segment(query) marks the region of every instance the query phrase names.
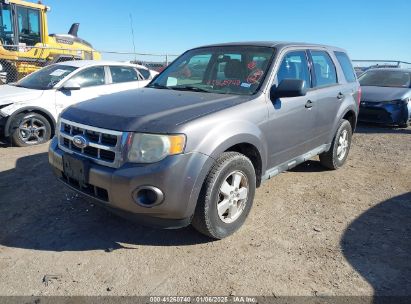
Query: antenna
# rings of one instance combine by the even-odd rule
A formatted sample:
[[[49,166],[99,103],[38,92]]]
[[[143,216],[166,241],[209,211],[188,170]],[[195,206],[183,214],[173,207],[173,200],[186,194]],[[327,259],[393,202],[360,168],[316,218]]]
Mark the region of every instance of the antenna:
[[[131,33],[132,37],[133,49],[134,55],[134,59],[135,63],[137,62],[136,53],[135,41],[133,25],[133,20],[131,12],[129,15],[130,21]]]

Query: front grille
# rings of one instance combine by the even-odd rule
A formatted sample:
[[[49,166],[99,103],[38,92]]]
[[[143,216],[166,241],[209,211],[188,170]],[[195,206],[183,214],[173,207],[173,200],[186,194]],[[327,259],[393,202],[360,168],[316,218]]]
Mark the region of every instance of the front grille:
[[[59,148],[64,151],[77,154],[87,158],[99,164],[116,168],[120,167],[123,161],[123,154],[122,156],[124,139],[127,137],[127,133],[117,131],[98,128],[73,122],[61,118],[59,129]],[[73,144],[73,137],[77,135],[82,135],[87,141],[87,146],[82,149]]]

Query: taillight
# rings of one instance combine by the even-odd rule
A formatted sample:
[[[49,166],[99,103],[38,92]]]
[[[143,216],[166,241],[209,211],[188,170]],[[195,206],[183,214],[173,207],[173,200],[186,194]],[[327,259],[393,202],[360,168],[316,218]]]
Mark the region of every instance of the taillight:
[[[361,86],[359,86],[357,94],[358,100],[357,99],[358,105],[359,106],[360,106],[361,100],[362,90]]]

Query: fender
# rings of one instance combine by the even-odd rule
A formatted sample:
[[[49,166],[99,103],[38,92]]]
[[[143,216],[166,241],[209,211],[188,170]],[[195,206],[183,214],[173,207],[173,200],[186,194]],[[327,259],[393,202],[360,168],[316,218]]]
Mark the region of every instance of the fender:
[[[264,173],[267,165],[267,147],[264,143],[266,142],[260,129],[255,125],[246,121],[231,121],[231,122],[219,125],[210,131],[194,150],[193,152],[201,153],[208,156],[207,160],[203,165],[197,177],[192,191],[190,195],[190,201],[188,205],[188,215],[192,216],[194,212],[201,189],[207,176],[215,162],[221,154],[229,149],[229,148],[239,144],[249,144],[254,146],[259,152],[262,164],[262,176]]]
[[[34,106],[28,106],[19,109],[9,116],[6,122],[4,129],[4,136],[9,138],[10,134],[10,130],[11,124],[14,118],[18,115],[22,113],[29,112],[35,112],[41,114],[49,121],[52,128],[52,136],[54,133],[54,131],[56,127],[56,121],[53,116],[50,112],[42,108]]]
[[[193,151],[199,152],[207,155],[216,160],[220,155],[231,147],[240,144],[249,144],[254,146],[259,152],[262,164],[262,172],[265,172],[267,161],[267,149],[265,136],[259,127],[249,121],[241,120],[236,120],[234,121],[230,121],[226,123],[219,124],[211,130],[206,135],[197,146],[193,148]]]

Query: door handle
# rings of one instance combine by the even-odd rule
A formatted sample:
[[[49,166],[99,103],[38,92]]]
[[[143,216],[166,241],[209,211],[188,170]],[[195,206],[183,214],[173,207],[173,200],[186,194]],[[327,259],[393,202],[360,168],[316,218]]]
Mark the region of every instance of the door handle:
[[[344,94],[340,92],[337,96],[338,101],[339,100],[342,100],[344,98]]]
[[[305,105],[305,108],[312,108],[314,104],[311,100],[308,100]]]

